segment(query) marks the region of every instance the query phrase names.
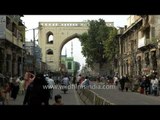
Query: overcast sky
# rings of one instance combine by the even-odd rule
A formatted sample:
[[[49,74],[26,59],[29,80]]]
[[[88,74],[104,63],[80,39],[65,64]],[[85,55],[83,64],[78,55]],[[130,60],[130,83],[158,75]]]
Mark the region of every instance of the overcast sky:
[[[37,28],[38,26],[38,22],[82,22],[86,20],[94,20],[103,19],[107,22],[114,22],[114,26],[117,27],[124,27],[124,25],[127,25],[127,18],[130,16],[128,15],[23,15],[25,16],[21,18],[23,21],[26,27],[27,27],[26,30],[29,29]],[[65,49],[67,52],[67,56],[71,56],[71,42],[73,43],[73,54],[74,60],[80,63],[81,64],[81,68],[85,63],[85,59],[81,53],[81,45],[78,39],[76,37],[75,39],[69,42],[64,46],[62,50],[62,54],[65,54]],[[29,40],[33,39],[33,32],[34,31],[30,30],[26,32],[26,41],[31,41]],[[36,32],[36,39],[38,39],[38,29]]]

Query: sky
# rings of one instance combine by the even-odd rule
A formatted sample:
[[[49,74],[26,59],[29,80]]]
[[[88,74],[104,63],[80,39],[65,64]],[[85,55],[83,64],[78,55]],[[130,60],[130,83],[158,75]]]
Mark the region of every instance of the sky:
[[[38,22],[82,22],[88,20],[94,20],[103,19],[107,22],[114,22],[114,26],[117,27],[124,27],[124,25],[127,25],[127,17],[128,19],[129,15],[23,15],[25,16],[21,18],[24,23],[26,27],[26,41],[31,41],[29,40],[33,39],[33,29],[38,27]],[[66,50],[67,52],[67,56],[70,57],[71,55],[71,41],[73,45],[73,54],[74,60],[80,63],[82,68],[83,65],[85,65],[85,58],[81,53],[82,47],[81,49],[81,44],[78,38],[76,38],[65,44],[62,50],[62,52],[63,56],[64,55]],[[38,39],[38,30],[36,30],[35,39]]]

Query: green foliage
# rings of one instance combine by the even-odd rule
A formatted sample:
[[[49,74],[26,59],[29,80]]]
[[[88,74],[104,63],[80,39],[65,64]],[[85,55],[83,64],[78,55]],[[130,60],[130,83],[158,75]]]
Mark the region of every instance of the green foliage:
[[[113,55],[116,51],[112,49],[114,49],[116,45],[115,44],[112,40],[116,34],[116,32],[117,32],[115,28],[106,26],[106,22],[102,19],[97,20],[93,20],[89,21],[89,28],[87,33],[83,33],[80,37],[80,39],[82,47],[82,53],[86,58],[86,62],[89,66],[93,66],[93,63],[99,63],[101,67],[102,66],[104,62],[105,64],[107,61],[109,56],[109,61],[112,57],[113,59]],[[115,45],[112,45],[113,44]]]
[[[115,56],[115,55],[118,51],[118,40],[114,37],[117,35],[117,31],[114,27],[112,30],[110,30],[109,36],[107,40],[104,42],[105,50],[105,56],[107,57],[108,61],[112,61]]]

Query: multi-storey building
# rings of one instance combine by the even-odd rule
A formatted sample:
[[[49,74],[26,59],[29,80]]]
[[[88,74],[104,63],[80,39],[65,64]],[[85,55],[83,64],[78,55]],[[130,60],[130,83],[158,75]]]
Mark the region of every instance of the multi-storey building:
[[[42,71],[43,66],[42,68],[42,64],[45,65],[40,61],[42,60],[42,56],[41,49],[39,46],[40,45],[35,45],[34,47],[34,41],[29,41],[31,42],[28,41],[26,42],[25,43],[25,50],[30,53],[25,59],[26,61],[26,65],[28,65],[32,64],[32,68],[28,69],[30,70],[34,70],[33,66],[34,68],[35,66],[35,72],[41,72],[44,71],[42,72],[46,71],[43,69]],[[33,57],[32,58],[32,59],[29,60],[30,57],[29,56]],[[34,64],[34,60],[35,58],[35,62]]]
[[[128,20],[128,26],[125,26],[125,28],[123,28],[123,32],[121,32],[121,34],[119,38],[119,72],[120,76],[127,74],[133,77],[137,75],[149,74],[153,71],[157,71],[159,75],[160,71],[160,70],[158,66],[160,66],[160,33],[160,16],[158,15],[144,15],[142,16],[130,16],[130,18]]]
[[[61,65],[60,72],[64,73],[64,74],[68,73],[66,74],[73,76],[76,74],[76,71],[77,73],[80,67],[80,63],[73,60],[75,59],[72,57],[67,57],[66,55],[62,55],[61,58]]]
[[[4,74],[5,75],[13,76],[17,75],[19,76],[23,74],[23,65],[24,61],[23,56],[24,52],[23,48],[23,44],[25,40],[25,26],[22,21],[21,18],[23,16],[17,15],[0,15],[0,73]]]

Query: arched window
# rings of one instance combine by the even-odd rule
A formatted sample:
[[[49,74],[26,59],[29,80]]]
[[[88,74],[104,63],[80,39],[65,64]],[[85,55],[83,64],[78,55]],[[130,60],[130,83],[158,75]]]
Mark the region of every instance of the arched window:
[[[49,49],[46,51],[47,55],[53,55],[53,50]]]
[[[53,33],[52,32],[48,32],[47,35],[47,44],[53,44],[54,36],[53,38]]]

